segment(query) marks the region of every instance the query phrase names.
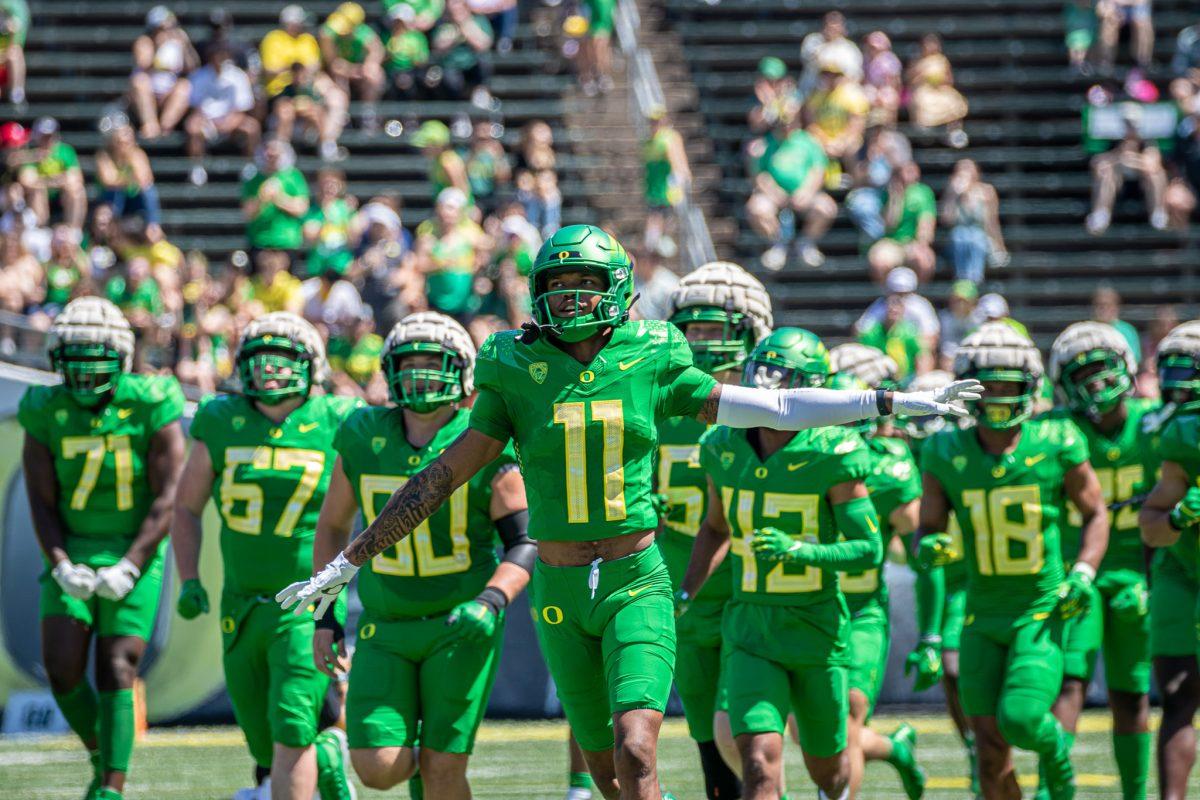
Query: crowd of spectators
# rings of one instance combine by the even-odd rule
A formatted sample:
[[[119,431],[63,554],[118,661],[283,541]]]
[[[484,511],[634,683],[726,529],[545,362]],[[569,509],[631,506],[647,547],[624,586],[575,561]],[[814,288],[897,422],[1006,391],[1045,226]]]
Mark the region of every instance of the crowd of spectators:
[[[35,341],[67,301],[82,294],[105,295],[120,306],[138,333],[137,362],[169,366],[187,383],[212,391],[230,376],[237,337],[249,319],[281,309],[304,315],[326,333],[336,389],[382,401],[387,393],[377,370],[383,335],[402,315],[426,308],[448,313],[466,323],[479,340],[529,316],[524,276],[544,236],[561,225],[563,212],[553,128],[540,120],[529,121],[510,141],[487,85],[490,51],[511,52],[517,11],[515,2],[474,3],[457,0],[386,0],[378,18],[368,18],[361,5],[344,2],[321,22],[294,4],[281,9],[278,26],[257,43],[244,40],[227,9],[212,12],[206,41],[194,45],[169,8],[158,5],[147,14],[145,31],[132,43],[133,62],[127,111],[106,110],[98,125],[104,139],[85,175],[78,155],[54,118],[0,125],[0,310],[26,315],[25,325],[0,324],[0,352],[8,354]],[[182,131],[191,184],[205,186],[209,151],[243,154],[240,192],[245,243],[227,258],[210,263],[200,251],[184,252],[171,241],[146,143]],[[339,164],[346,151],[338,142],[354,101],[354,125],[369,135],[382,127],[377,103],[389,97],[467,100],[488,110],[473,125],[465,113],[448,120],[396,121],[388,132],[428,158],[431,216],[408,224],[399,192],[355,197]],[[298,170],[296,150],[314,147],[324,166],[312,175]],[[13,0],[0,0],[0,37],[12,13]]]
[[[754,88],[755,102],[747,118],[750,136],[744,151],[753,186],[745,207],[748,225],[772,243],[760,259],[766,270],[783,270],[792,254],[803,265],[820,268],[826,261],[819,244],[838,214],[838,198],[843,197],[847,213],[861,233],[861,246],[873,279],[882,283],[892,268],[909,266],[923,283],[933,275],[939,243],[959,279],[982,281],[985,264],[1004,264],[1006,253],[999,227],[998,199],[972,162],[962,162],[957,173],[962,175],[942,199],[942,223],[954,232],[950,242],[935,242],[939,204],[932,190],[922,182],[910,141],[896,126],[903,115],[919,131],[938,131],[948,145],[959,150],[969,143],[963,126],[969,103],[955,86],[951,66],[935,34],[924,36],[914,59],[905,67],[884,30],[868,32],[860,46],[847,36],[844,16],[837,11],[826,14],[821,28],[807,35],[800,44],[800,75],[793,77],[783,59],[771,56],[761,60]]]

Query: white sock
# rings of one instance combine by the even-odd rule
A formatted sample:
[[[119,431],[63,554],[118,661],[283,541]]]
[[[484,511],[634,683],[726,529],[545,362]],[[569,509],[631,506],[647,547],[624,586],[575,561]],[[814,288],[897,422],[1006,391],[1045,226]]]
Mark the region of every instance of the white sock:
[[[822,790],[818,789],[818,797],[822,800],[848,800],[850,793],[848,785],[841,794],[835,799],[830,798]]]

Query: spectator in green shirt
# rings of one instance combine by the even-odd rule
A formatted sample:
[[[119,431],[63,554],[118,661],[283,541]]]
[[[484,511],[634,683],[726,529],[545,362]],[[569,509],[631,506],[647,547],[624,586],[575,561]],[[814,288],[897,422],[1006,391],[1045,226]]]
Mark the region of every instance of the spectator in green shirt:
[[[801,235],[795,242],[801,261],[810,267],[820,267],[825,258],[816,244],[829,228],[837,214],[836,202],[823,189],[827,159],[818,142],[801,127],[799,117],[778,125],[765,139],[763,151],[755,166],[754,188],[745,208],[752,228],[773,243],[760,259],[764,268],[777,272],[786,265],[788,246],[795,232],[794,225],[781,225],[781,212],[791,210],[803,223]]]
[[[365,105],[362,118],[363,129],[373,133],[379,125],[376,104],[382,95],[386,83],[383,69],[384,49],[380,37],[365,21],[365,12],[358,3],[346,2],[338,6],[319,30],[318,37],[323,59],[329,74],[339,86],[353,98],[361,100]]]
[[[421,150],[429,164],[428,178],[431,185],[432,198],[436,199],[444,189],[452,187],[457,189],[467,197],[468,202],[472,202],[470,181],[464,160],[450,145],[450,129],[440,120],[428,120],[421,125],[413,136],[411,142],[413,146]]]
[[[243,216],[247,220],[246,233],[250,248],[266,249],[295,250],[303,245],[302,225],[304,216],[309,210],[309,189],[302,173],[294,167],[294,152],[288,143],[274,138],[264,146],[261,162],[258,169],[243,183],[241,195]]]
[[[308,248],[307,263],[309,275],[318,275],[330,270],[343,273],[353,258],[352,228],[357,200],[345,195],[345,176],[340,170],[324,169],[318,173],[316,197],[304,219],[303,232],[305,243]]]
[[[400,3],[393,6],[388,13],[390,32],[385,45],[387,59],[385,64],[389,83],[402,99],[408,99],[416,95],[424,81],[425,69],[430,59],[429,46],[425,34],[416,27],[416,13],[411,5]]]
[[[937,200],[931,188],[920,182],[921,172],[916,163],[911,161],[900,166],[893,174],[886,191],[883,216],[885,229],[885,237],[873,244],[868,252],[868,259],[871,276],[876,282],[882,282],[892,268],[902,265],[912,268],[923,283],[932,277],[936,259],[932,247],[937,221]]]
[[[486,87],[491,70],[486,56],[493,43],[493,30],[486,16],[473,15],[465,0],[448,0],[445,15],[429,37],[433,62],[442,68],[442,76],[438,93],[442,98],[458,100],[469,98],[474,105],[488,109],[491,104],[491,96]]]
[[[1101,285],[1095,291],[1092,297],[1092,319],[1098,322],[1107,323],[1116,329],[1128,343],[1133,354],[1135,362],[1140,363],[1142,359],[1142,355],[1140,339],[1137,329],[1130,323],[1120,319],[1120,311],[1121,299],[1119,294],[1111,285]]]
[[[932,355],[924,344],[921,336],[915,325],[904,317],[905,308],[902,296],[893,294],[888,297],[885,315],[882,321],[876,321],[859,333],[859,341],[880,350],[892,358],[898,366],[898,379],[903,382],[914,375],[928,371],[933,367]]]
[[[422,32],[429,32],[442,16],[445,10],[445,0],[382,0],[386,15],[390,19],[392,14],[398,6],[406,6],[411,8],[414,13],[414,18],[411,27],[416,30]]]
[[[25,162],[18,174],[18,179],[25,191],[27,201],[38,216],[39,223],[44,225],[58,218],[75,229],[81,229],[87,210],[87,198],[83,175],[75,149],[60,138],[58,121],[51,117],[42,117],[35,122],[32,129],[32,148],[20,152]]]

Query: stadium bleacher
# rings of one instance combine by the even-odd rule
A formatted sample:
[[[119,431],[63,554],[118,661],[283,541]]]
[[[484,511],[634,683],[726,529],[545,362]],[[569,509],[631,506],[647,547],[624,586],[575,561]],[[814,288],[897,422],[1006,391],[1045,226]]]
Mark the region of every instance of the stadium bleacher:
[[[698,96],[698,108],[722,179],[714,185],[717,220],[710,224],[719,254],[752,265],[768,244],[744,225],[743,205],[751,188],[740,149],[749,136],[745,121],[752,104],[755,66],[763,56],[779,56],[794,70],[800,66],[799,40],[819,27],[821,15],[832,7],[846,15],[849,37],[857,41],[870,30],[883,30],[892,38],[895,51],[907,63],[924,33],[940,33],[959,88],[971,105],[965,128],[972,142],[965,151],[949,149],[936,132],[921,132],[902,120],[900,128],[911,140],[926,183],[940,195],[955,161],[972,157],[1001,196],[1001,223],[1013,259],[1007,268],[989,270],[986,288],[1001,291],[1043,347],[1065,323],[1085,317],[1098,278],[1113,284],[1123,296],[1125,315],[1135,323],[1150,319],[1155,302],[1194,303],[1200,294],[1198,242],[1173,232],[1156,232],[1146,224],[1144,205],[1138,193],[1117,202],[1113,225],[1103,237],[1091,237],[1084,228],[1092,182],[1082,145],[1080,116],[1087,88],[1095,82],[1070,71],[1063,42],[1062,4],[1056,0],[990,0],[967,4],[945,0],[850,0],[817,7],[789,0],[724,0],[717,5],[695,0],[665,0],[665,26],[680,37]],[[838,340],[878,289],[868,281],[857,233],[843,210],[832,232],[820,243],[829,258],[821,270],[796,266],[772,277],[778,319]],[[1155,2],[1156,62],[1168,62],[1178,30],[1196,21],[1195,4],[1182,0]],[[951,271],[942,258],[935,283],[926,292],[935,301],[946,294]]]

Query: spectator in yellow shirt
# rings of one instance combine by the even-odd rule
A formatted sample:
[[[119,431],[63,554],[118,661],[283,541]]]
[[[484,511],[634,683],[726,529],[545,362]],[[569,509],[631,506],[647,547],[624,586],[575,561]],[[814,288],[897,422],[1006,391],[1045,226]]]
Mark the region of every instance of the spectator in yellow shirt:
[[[805,113],[809,122],[808,130],[818,141],[831,161],[841,161],[848,171],[852,168],[863,143],[863,136],[870,105],[865,92],[856,80],[844,74],[842,66],[834,59],[821,62],[818,87],[808,99],[805,105]]]
[[[255,273],[251,281],[251,290],[254,300],[261,304],[263,313],[286,311],[298,314],[302,311],[304,299],[300,280],[289,273],[290,259],[286,251],[276,250],[261,250],[255,256]]]

